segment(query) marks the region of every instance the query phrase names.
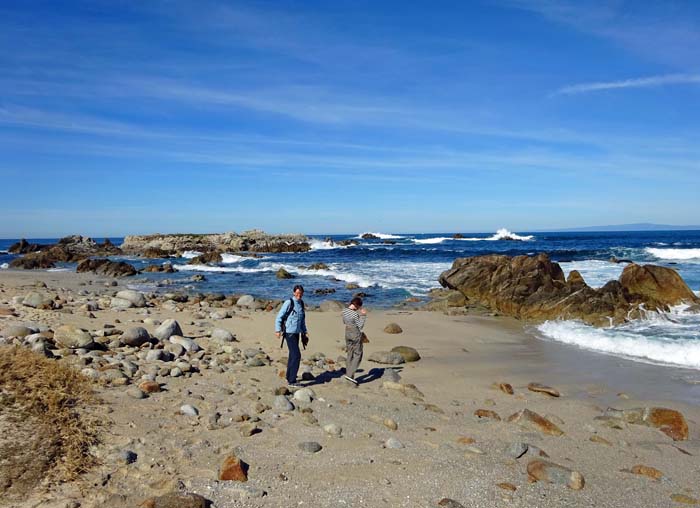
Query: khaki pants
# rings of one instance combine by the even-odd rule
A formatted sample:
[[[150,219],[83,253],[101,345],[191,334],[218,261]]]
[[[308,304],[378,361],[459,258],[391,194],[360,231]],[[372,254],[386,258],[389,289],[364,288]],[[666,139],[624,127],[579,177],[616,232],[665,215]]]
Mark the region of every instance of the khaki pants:
[[[358,368],[363,356],[363,349],[362,336],[355,333],[350,334],[346,330],[346,338],[345,336],[347,350],[346,375],[353,378],[357,369]]]

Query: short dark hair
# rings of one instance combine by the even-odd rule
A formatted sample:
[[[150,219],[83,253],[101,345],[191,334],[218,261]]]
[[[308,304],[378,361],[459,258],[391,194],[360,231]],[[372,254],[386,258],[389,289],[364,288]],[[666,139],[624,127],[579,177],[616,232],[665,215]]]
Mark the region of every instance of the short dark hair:
[[[362,307],[363,303],[362,299],[359,297],[355,297],[351,300],[350,304],[353,305],[358,308],[361,307]]]
[[[295,291],[300,290],[303,292],[304,292],[304,289],[302,285],[298,284],[293,287],[293,292],[297,292]]]

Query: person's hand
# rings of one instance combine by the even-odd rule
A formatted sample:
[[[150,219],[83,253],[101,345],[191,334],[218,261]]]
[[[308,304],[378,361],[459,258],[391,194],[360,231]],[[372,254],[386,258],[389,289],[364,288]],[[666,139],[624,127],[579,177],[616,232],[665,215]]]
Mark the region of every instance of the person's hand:
[[[365,315],[367,314],[367,310],[365,308],[361,308],[360,310],[360,314]]]
[[[281,336],[281,332],[277,331],[278,332],[275,332],[276,337],[279,338]]]

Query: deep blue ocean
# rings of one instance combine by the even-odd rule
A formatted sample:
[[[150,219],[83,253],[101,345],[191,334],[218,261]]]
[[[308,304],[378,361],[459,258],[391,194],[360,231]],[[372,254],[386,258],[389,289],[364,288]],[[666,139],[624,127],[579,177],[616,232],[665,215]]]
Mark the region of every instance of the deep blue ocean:
[[[566,274],[573,269],[578,270],[590,286],[598,287],[619,276],[625,265],[610,262],[610,257],[673,267],[696,293],[700,291],[700,231],[594,232],[519,232],[515,234],[502,230],[489,234],[462,233],[464,238],[452,239],[454,233],[428,234],[373,233],[378,239],[360,239],[361,235],[313,235],[313,248],[309,253],[265,254],[260,259],[225,254],[224,262],[216,266],[187,265],[188,258],[197,254],[188,252],[185,258],[169,259],[180,272],[173,274],[144,274],[131,279],[128,286],[145,291],[246,293],[269,298],[287,298],[293,285],[299,283],[305,286],[307,304],[315,304],[329,298],[346,301],[357,292],[365,293],[366,306],[378,308],[390,307],[412,296],[424,297],[431,288],[439,287],[437,278],[456,258],[492,253],[515,255],[547,252],[554,261],[559,262]],[[613,328],[597,329],[576,322],[562,321],[549,322],[537,327],[536,332],[545,338],[631,359],[700,369],[700,317],[679,307],[667,314]],[[17,239],[0,240],[0,267],[14,258],[6,251]],[[166,261],[123,257],[137,268]],[[278,280],[274,274],[281,266],[296,277],[290,280]],[[334,243],[346,239],[358,239],[358,246],[341,247]],[[328,270],[310,270],[305,267],[314,263],[326,263]],[[197,273],[205,275],[206,281],[194,282],[190,279]],[[58,239],[27,239],[37,243],[54,243]],[[315,290],[336,290],[331,294],[316,294]],[[359,289],[345,289],[348,283],[358,284]],[[75,266],[65,265],[57,269],[73,270]],[[122,238],[110,238],[118,246]],[[521,240],[505,240],[505,236]]]

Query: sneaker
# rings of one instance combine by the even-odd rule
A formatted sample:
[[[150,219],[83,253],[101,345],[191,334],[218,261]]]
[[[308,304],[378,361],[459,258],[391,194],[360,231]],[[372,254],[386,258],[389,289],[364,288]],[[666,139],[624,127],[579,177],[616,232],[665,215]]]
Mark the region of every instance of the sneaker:
[[[297,389],[302,388],[302,385],[298,383],[294,382],[296,383],[288,383],[287,386],[288,388],[292,389]]]
[[[356,385],[360,384],[358,382],[358,381],[353,378],[346,375],[344,375],[343,378],[351,382]]]

